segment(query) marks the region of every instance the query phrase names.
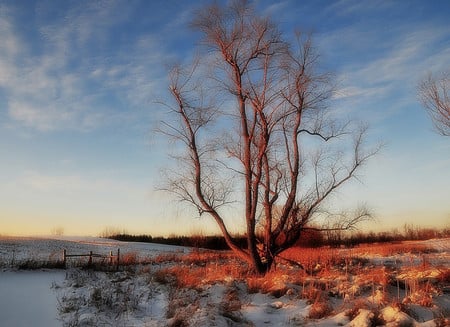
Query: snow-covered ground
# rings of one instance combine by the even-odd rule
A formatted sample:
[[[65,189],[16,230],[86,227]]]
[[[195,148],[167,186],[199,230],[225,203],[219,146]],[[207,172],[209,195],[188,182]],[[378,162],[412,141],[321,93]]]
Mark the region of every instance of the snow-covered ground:
[[[41,326],[54,327],[61,326],[58,313],[57,299],[51,285],[55,283],[63,283],[66,274],[62,271],[24,271],[10,272],[0,272],[0,326],[11,326],[18,327]]]
[[[401,253],[385,255],[370,253],[360,254],[367,262],[353,267],[330,267],[309,275],[295,267],[284,264],[264,278],[248,278],[239,273],[242,269],[222,258],[214,263],[180,260],[174,258],[189,254],[192,249],[155,244],[125,242],[96,238],[56,238],[52,239],[0,238],[0,326],[321,326],[369,326],[376,325],[397,326],[441,326],[449,323],[450,305],[449,285],[450,267],[450,239],[432,240],[420,243],[437,251],[426,253]],[[61,260],[63,248],[70,254],[99,253],[106,254],[119,248],[123,256],[146,263],[122,268],[118,271],[109,268],[104,271],[76,268],[57,270],[22,271],[15,268],[27,260],[44,261]],[[213,278],[219,272],[220,278]]]
[[[122,242],[108,239],[91,237],[68,237],[60,236],[51,238],[40,238],[0,237],[0,264],[5,262],[14,265],[20,262],[31,259],[38,260],[62,260],[63,254],[63,250],[67,250],[67,254],[85,254],[92,250],[95,253],[107,255],[111,250],[114,254],[119,248],[123,254],[132,253],[144,258],[157,256],[162,253],[182,253],[188,251],[188,249],[181,247],[158,244],[154,244],[131,242]]]

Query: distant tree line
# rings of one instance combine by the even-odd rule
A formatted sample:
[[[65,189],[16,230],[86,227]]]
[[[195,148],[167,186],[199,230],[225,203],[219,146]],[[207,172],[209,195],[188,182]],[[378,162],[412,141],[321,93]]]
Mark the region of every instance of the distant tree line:
[[[208,236],[195,235],[185,236],[174,236],[174,235],[167,237],[157,236],[159,237],[153,237],[150,235],[134,235],[123,233],[106,236],[102,236],[104,237],[116,240],[128,242],[141,242],[154,243],[178,246],[183,246],[201,248],[217,250],[225,250],[229,249],[223,237],[214,235]],[[242,237],[238,238],[244,248],[246,245],[246,239],[243,235]]]
[[[313,229],[309,230],[305,230],[296,245],[300,247],[318,247],[325,246],[338,247],[342,246],[351,247],[366,243],[381,243],[396,242],[410,240],[425,240],[435,238],[443,238],[450,237],[450,227],[441,229],[429,228],[423,228],[409,224],[405,224],[402,232],[395,228],[393,231],[369,232],[360,231],[352,232],[333,231],[321,232]],[[159,236],[155,237],[143,234],[139,235],[134,235],[124,232],[115,232],[111,233],[102,232],[101,237],[113,239],[128,242],[142,242],[191,247],[219,250],[225,250],[229,249],[223,237],[218,235],[201,235],[179,236],[173,235],[166,237]],[[236,238],[242,248],[246,247],[246,238],[244,235]]]
[[[395,229],[391,231],[387,231],[373,232],[374,231],[366,232],[360,231],[344,234],[346,233],[330,233],[329,235],[325,235],[323,245],[336,246],[342,246],[342,245],[350,247],[365,243],[381,243],[396,242],[414,240],[426,240],[436,238],[443,238],[450,237],[450,227],[441,229],[431,228],[423,228],[409,224],[405,224],[402,231]]]

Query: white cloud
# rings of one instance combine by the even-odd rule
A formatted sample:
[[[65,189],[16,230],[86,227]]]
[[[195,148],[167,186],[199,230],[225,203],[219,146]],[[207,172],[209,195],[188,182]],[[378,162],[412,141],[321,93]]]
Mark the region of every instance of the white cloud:
[[[424,30],[420,29],[415,31],[405,31],[403,35],[399,35],[396,43],[393,49],[377,60],[373,61],[367,66],[358,71],[360,79],[364,79],[373,83],[382,83],[394,81],[405,83],[412,82],[414,85],[418,76],[424,71],[430,68],[423,59],[425,58],[434,57],[442,51],[449,51],[450,47],[439,44],[444,31],[432,29]],[[450,60],[447,58],[445,61],[449,64]]]
[[[47,131],[55,129],[59,125],[63,124],[69,120],[70,120],[70,112],[64,111],[58,111],[53,108],[46,107],[44,108],[33,105],[30,105],[30,103],[17,101],[14,100],[9,103],[9,115],[15,120],[20,122],[29,127],[33,127],[41,131]]]
[[[72,175],[58,176],[54,176],[46,175],[32,171],[27,171],[22,177],[21,184],[36,191],[47,192],[58,192],[70,190],[75,190],[80,191],[84,190],[89,186],[84,182],[80,176]]]
[[[20,45],[18,40],[12,31],[12,25],[9,19],[10,11],[4,6],[0,6],[0,34],[2,37],[0,51],[0,87],[4,87],[16,74],[15,66],[14,61],[15,56],[19,53],[20,49]]]
[[[368,13],[368,8],[362,8],[354,0],[338,2],[335,9],[349,5],[352,17],[369,18],[351,21],[351,24],[343,24],[341,28],[318,35],[319,46],[325,57],[325,62],[329,62],[337,71],[337,78],[340,89],[333,96],[337,107],[349,116],[369,122],[380,131],[384,130],[387,126],[384,122],[400,115],[414,119],[415,115],[414,110],[420,111],[420,106],[417,100],[416,89],[418,81],[428,72],[438,72],[450,68],[450,47],[448,43],[450,36],[450,31],[447,26],[438,21],[425,20],[415,21],[413,19],[393,21],[379,19],[380,15],[384,12],[394,15],[390,9],[380,7],[374,15]],[[375,24],[377,19],[387,25]],[[337,11],[344,16],[346,12]]]
[[[4,56],[11,57],[15,55],[20,51],[20,47],[14,35],[9,32],[12,30],[12,24],[8,18],[11,12],[6,6],[0,4],[0,32],[2,35],[2,46],[0,50],[1,55]]]
[[[111,178],[106,176],[93,178],[75,173],[69,174],[50,174],[34,170],[30,170],[23,173],[19,179],[18,184],[25,188],[34,192],[48,193],[58,195],[78,194],[81,196],[88,196],[91,194],[98,196],[106,196],[111,195],[129,198],[145,198],[146,194],[146,190],[141,188],[137,185],[132,185],[125,181]]]
[[[282,14],[288,10],[288,5],[289,5],[288,1],[280,1],[273,3],[271,1],[271,4],[267,6],[263,12],[264,15],[269,16],[275,17],[276,16]]]
[[[5,86],[12,80],[15,75],[15,70],[13,66],[7,61],[9,60],[1,60],[0,58],[0,87],[4,87]]]
[[[386,93],[388,88],[386,87],[360,87],[352,85],[353,86],[347,86],[340,89],[334,92],[333,97],[336,100],[350,98],[354,98],[365,97],[363,98],[372,97],[376,97],[382,95]],[[348,77],[344,77],[345,80],[348,80]]]
[[[415,25],[417,26],[402,26],[390,37],[385,40],[379,39],[370,41],[375,42],[385,42],[377,46],[378,51],[372,59],[364,60],[360,62],[355,62],[342,66],[340,79],[343,85],[343,91],[336,97],[360,97],[362,101],[370,100],[375,101],[394,93],[412,91],[415,87],[419,78],[429,70],[450,65],[450,47],[441,41],[445,38],[450,36],[448,31],[439,27]],[[353,39],[353,44],[367,44],[368,40],[360,38],[365,36],[357,31],[350,31],[346,28],[345,31],[338,31],[333,35],[326,37],[324,43],[329,45],[339,38],[339,35],[345,35]],[[346,49],[347,55],[351,55],[352,49]],[[335,43],[331,48],[338,47]]]
[[[15,20],[14,10],[0,10],[0,31],[2,35],[2,46],[0,50],[0,84],[10,120],[39,131],[49,131],[69,129],[78,130],[94,129],[98,126],[114,122],[121,123],[135,119],[142,120],[142,112],[134,112],[136,108],[149,106],[149,94],[158,87],[162,72],[161,62],[167,57],[160,42],[156,41],[153,35],[142,35],[140,39],[126,41],[126,48],[114,46],[114,53],[109,42],[115,42],[115,36],[111,31],[127,19],[133,9],[130,4],[118,1],[76,3],[58,20],[45,21],[48,9],[41,5],[37,10],[36,27],[41,33],[39,42],[27,42],[28,35],[18,34],[16,27],[20,22]]]
[[[326,11],[331,12],[338,15],[344,15],[359,14],[362,12],[370,12],[387,9],[396,4],[388,1],[380,0],[375,0],[364,2],[366,1],[354,0],[340,0],[333,3],[327,7]]]

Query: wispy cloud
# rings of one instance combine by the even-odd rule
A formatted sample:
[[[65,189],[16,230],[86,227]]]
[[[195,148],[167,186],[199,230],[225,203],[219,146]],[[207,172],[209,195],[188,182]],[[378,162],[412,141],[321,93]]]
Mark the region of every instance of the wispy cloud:
[[[141,189],[136,185],[130,184],[122,180],[118,180],[113,177],[109,178],[106,176],[94,178],[90,178],[85,175],[75,173],[51,174],[35,170],[29,170],[24,172],[14,184],[22,186],[22,190],[29,190],[35,192],[55,194],[55,196],[74,194],[85,197],[94,194],[107,196],[109,194],[121,194],[120,197],[144,199],[147,191],[145,189]]]
[[[395,24],[389,29],[376,28],[371,30],[366,22],[360,22],[350,26],[346,26],[331,33],[319,37],[320,44],[339,61],[338,74],[338,79],[342,88],[334,97],[342,101],[348,101],[343,105],[349,108],[369,108],[362,114],[371,121],[379,121],[386,118],[395,113],[417,104],[416,87],[420,78],[430,71],[441,71],[450,67],[450,46],[447,41],[450,37],[450,30],[439,23],[417,21]],[[352,58],[351,62],[347,63],[344,58]],[[351,10],[362,10],[356,7]]]
[[[140,112],[135,110],[149,105],[150,95],[158,86],[163,71],[160,63],[167,56],[160,44],[152,33],[128,40],[116,40],[115,31],[121,28],[121,24],[128,19],[132,6],[120,1],[84,2],[69,8],[59,20],[46,21],[45,13],[50,9],[40,6],[36,9],[36,20],[39,40],[30,40],[18,30],[15,9],[3,7],[0,11],[0,31],[2,35],[2,46],[0,50],[0,84],[10,120],[39,131],[63,130],[67,129],[88,130],[113,121],[139,120]],[[122,42],[124,47],[118,46],[113,42]]]
[[[280,14],[282,14],[287,11],[288,5],[289,5],[289,1],[280,1],[276,2],[270,2],[263,12],[263,14],[268,16],[275,17]]]
[[[8,18],[10,14],[10,10],[5,6],[0,5],[0,33],[2,36],[2,45],[0,48],[0,87],[4,87],[16,74],[14,62],[14,59],[20,51],[20,45],[16,37],[12,32],[12,23]]]
[[[393,47],[378,59],[371,62],[366,66],[362,67],[353,74],[357,81],[363,80],[368,84],[372,84],[394,82],[411,83],[416,84],[417,77],[427,71],[436,67],[442,67],[449,63],[450,59],[445,59],[440,53],[450,51],[450,45],[439,44],[445,34],[449,37],[450,33],[440,29],[427,28],[427,29],[409,30],[399,34]],[[422,60],[422,58],[428,58],[428,60]]]
[[[20,181],[20,184],[35,191],[46,192],[62,192],[71,190],[72,191],[86,191],[86,189],[92,189],[94,183],[87,183],[83,180],[81,176],[73,175],[54,176],[42,174],[35,171],[28,171],[23,174]]]
[[[362,12],[370,12],[388,9],[394,5],[394,3],[388,1],[380,0],[373,0],[369,2],[364,2],[357,0],[340,0],[330,4],[326,9],[326,11],[331,12],[338,15],[345,16],[343,15],[359,14]]]
[[[51,130],[59,126],[65,125],[72,120],[72,115],[70,111],[58,110],[54,107],[41,107],[26,101],[20,101],[12,100],[9,104],[9,113],[10,117],[17,121],[18,121],[29,127],[33,127],[41,131],[46,131]]]

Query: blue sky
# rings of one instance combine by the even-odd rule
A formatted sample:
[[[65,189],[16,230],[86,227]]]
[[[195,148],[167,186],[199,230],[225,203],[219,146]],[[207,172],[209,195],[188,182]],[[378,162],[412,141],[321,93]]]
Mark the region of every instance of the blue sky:
[[[207,1],[0,1],[0,234],[43,235],[58,227],[63,228],[66,234],[96,235],[107,227],[122,228],[131,233],[148,233],[152,235],[211,231],[212,227],[207,218],[196,218],[194,213],[178,205],[168,195],[155,190],[161,180],[160,169],[168,165],[168,143],[153,131],[166,112],[156,101],[167,99],[167,66],[175,62],[189,61],[195,53],[199,35],[187,27],[193,13]],[[334,73],[340,88],[333,105],[345,115],[366,121],[371,125],[370,139],[374,142],[383,141],[387,146],[364,170],[361,181],[343,189],[335,200],[350,206],[363,202],[374,209],[378,219],[364,228],[389,230],[407,223],[438,228],[450,225],[450,138],[435,134],[431,122],[417,100],[416,85],[428,72],[437,73],[450,69],[450,1],[437,1],[296,1],[255,1],[259,12],[273,16],[287,37],[296,29],[312,33],[324,68]],[[236,226],[240,220],[234,216]]]

